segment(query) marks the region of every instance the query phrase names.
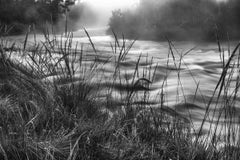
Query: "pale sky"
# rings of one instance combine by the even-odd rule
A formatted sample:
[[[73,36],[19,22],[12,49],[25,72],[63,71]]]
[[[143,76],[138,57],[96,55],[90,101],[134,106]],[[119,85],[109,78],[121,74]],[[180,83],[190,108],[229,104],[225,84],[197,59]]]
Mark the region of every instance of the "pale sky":
[[[79,0],[77,1],[86,2],[90,4],[95,7],[102,8],[112,9],[121,8],[130,8],[139,3],[139,0]],[[229,1],[227,0],[215,0],[220,2],[225,1]],[[160,1],[162,0],[158,0]]]
[[[101,7],[109,9],[123,8],[127,7],[127,8],[131,7],[139,2],[139,0],[82,0],[82,2],[87,2],[93,6],[101,8]]]

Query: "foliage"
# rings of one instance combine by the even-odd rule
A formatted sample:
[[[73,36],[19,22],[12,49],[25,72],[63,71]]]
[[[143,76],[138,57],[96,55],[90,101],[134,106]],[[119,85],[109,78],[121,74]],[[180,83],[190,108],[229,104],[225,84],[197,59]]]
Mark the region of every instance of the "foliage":
[[[14,0],[0,0],[0,22],[7,25],[13,25],[14,27],[11,31],[11,33],[16,34],[22,33],[23,31],[27,29],[29,25],[33,25],[33,24],[39,28],[41,28],[41,26],[47,22],[54,24],[56,24],[61,16],[67,11],[68,11],[70,6],[74,4],[75,0],[69,0],[65,1],[61,0],[37,0],[39,1],[33,0],[22,0],[18,1]]]
[[[222,39],[226,39],[229,37],[231,39],[239,38],[239,33],[238,29],[240,25],[239,20],[239,2],[236,0],[231,0],[227,2],[218,3],[218,2],[211,0],[174,0],[159,2],[161,1],[153,0],[149,1],[145,0],[141,0],[139,5],[135,11],[114,11],[110,20],[109,24],[110,28],[109,31],[112,29],[119,34],[124,34],[130,38],[150,39],[157,40],[166,40],[166,37],[173,40],[210,40],[212,41],[216,39],[215,32],[219,32]]]

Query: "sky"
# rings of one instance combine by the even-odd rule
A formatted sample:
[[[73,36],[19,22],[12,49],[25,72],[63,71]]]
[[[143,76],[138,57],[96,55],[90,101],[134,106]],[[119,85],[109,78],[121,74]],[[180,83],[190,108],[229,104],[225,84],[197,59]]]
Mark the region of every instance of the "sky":
[[[113,8],[117,8],[121,7],[119,8],[126,7],[131,7],[139,2],[139,0],[79,0],[83,2],[87,2],[92,5],[95,6],[102,7],[111,8],[115,9]],[[220,2],[223,1],[228,1],[226,0],[215,0]]]
[[[77,1],[86,2],[92,6],[97,9],[103,10],[107,10],[107,11],[116,9],[120,8],[122,9],[127,8],[131,8],[135,6],[139,3],[140,0],[79,0]],[[226,0],[215,0],[220,2],[224,1],[228,1]]]
[[[83,2],[87,2],[93,6],[100,7],[98,8],[103,7],[108,9],[112,8],[111,9],[119,8],[120,6],[120,8],[131,7],[139,2],[139,0],[82,0]]]

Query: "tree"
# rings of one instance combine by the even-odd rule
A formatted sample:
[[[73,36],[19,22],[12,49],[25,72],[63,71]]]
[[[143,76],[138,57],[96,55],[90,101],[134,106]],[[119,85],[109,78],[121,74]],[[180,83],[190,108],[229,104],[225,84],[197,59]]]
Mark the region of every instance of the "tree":
[[[35,25],[40,26],[46,22],[50,22],[54,24],[58,22],[60,17],[68,12],[69,12],[69,8],[70,6],[75,4],[75,0],[0,0],[0,23],[3,23],[9,25],[14,24],[18,29],[23,30],[25,30],[22,28],[29,28],[26,26],[33,24],[37,24]]]

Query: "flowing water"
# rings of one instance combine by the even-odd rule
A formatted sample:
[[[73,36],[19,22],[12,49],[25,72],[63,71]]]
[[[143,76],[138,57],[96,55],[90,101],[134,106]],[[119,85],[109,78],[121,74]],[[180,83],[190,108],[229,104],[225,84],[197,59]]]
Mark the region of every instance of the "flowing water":
[[[169,106],[170,107],[180,114],[188,118],[190,117],[193,122],[194,128],[198,129],[204,116],[206,108],[213,94],[222,72],[223,64],[223,59],[227,60],[231,52],[234,48],[236,44],[235,42],[227,43],[223,43],[221,47],[225,49],[222,54],[219,53],[219,49],[217,43],[173,42],[170,46],[168,42],[161,42],[137,40],[131,48],[124,60],[120,63],[122,81],[116,81],[114,88],[115,92],[111,92],[110,98],[116,103],[112,103],[121,106],[121,97],[130,89],[126,86],[135,78],[134,74],[137,64],[139,72],[137,78],[144,77],[151,81],[148,88],[141,88],[137,91],[139,94],[136,99],[136,104],[144,99],[144,91],[148,90],[149,101],[147,105],[150,107],[158,107],[161,105]],[[98,68],[99,76],[101,73],[101,79],[98,77],[95,83],[101,86],[108,86],[113,81],[116,65],[116,58],[118,55],[114,54],[111,45],[115,45],[113,37],[105,34],[105,28],[97,29],[88,29],[89,34],[97,50],[97,53],[93,53],[92,47],[89,42],[89,39],[82,29],[74,33],[73,43],[85,44],[83,46],[84,50],[89,51],[86,56],[90,57],[96,55],[98,56],[97,62],[98,61],[105,64]],[[207,121],[218,121],[221,123],[227,120],[223,118],[224,114],[221,115],[220,120],[217,119],[220,112],[222,113],[224,97],[226,99],[230,98],[221,94],[219,99],[216,94],[212,100],[209,117],[207,117]],[[233,91],[236,87],[237,70],[234,71],[229,88],[229,92]],[[239,100],[238,96],[232,107],[234,106],[234,112],[236,116],[232,119],[238,118],[240,112],[239,107]],[[10,39],[21,41],[23,41],[24,37],[10,37]],[[132,41],[130,40],[126,40],[126,46],[130,45]],[[154,74],[154,77],[146,77],[148,73]],[[97,59],[86,58],[86,63],[87,65],[89,60],[95,60]],[[140,55],[141,55],[139,63],[137,63]],[[29,40],[33,42],[33,37]],[[204,126],[208,128],[210,124]],[[120,44],[123,40],[119,40]],[[105,94],[103,90],[102,96]],[[211,116],[215,113],[215,117]]]

